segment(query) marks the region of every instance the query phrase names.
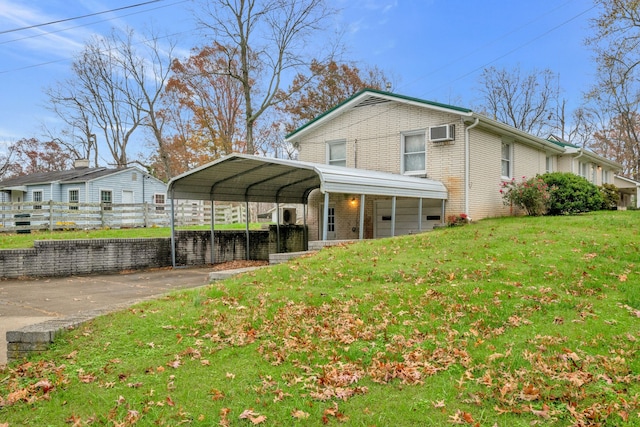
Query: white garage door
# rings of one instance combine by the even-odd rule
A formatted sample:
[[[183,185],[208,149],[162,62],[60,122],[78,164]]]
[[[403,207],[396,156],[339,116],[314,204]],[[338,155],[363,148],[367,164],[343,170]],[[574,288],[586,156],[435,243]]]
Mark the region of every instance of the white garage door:
[[[419,221],[418,217],[419,209],[419,199],[397,199],[396,206],[395,236],[399,235],[415,233],[419,232]],[[376,238],[387,237],[391,237],[392,215],[392,200],[376,200],[374,206],[375,221],[374,226],[374,234]],[[438,200],[422,199],[422,230],[430,230],[437,224],[442,223],[442,202]]]

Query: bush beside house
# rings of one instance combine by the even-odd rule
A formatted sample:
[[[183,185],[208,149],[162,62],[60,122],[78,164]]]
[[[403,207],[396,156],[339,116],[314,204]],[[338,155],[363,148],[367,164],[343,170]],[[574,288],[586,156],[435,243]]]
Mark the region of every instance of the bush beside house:
[[[612,184],[605,184],[600,187],[593,184],[586,179],[572,173],[555,172],[537,176],[529,179],[523,177],[521,183],[513,179],[502,183],[500,191],[505,205],[516,207],[523,210],[530,216],[551,215],[561,215],[574,214],[604,209],[616,209],[619,198],[619,192],[616,186]]]

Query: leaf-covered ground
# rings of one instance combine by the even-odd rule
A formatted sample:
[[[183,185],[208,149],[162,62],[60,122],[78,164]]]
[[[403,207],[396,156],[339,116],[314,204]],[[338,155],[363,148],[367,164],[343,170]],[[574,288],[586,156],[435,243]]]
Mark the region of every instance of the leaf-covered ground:
[[[173,294],[96,320],[64,335],[49,353],[0,371],[0,422],[0,426],[35,425],[311,425],[340,424],[374,426],[401,425],[544,426],[640,426],[640,215],[636,212],[607,212],[575,217],[494,219],[463,227],[326,249],[315,255],[264,269],[193,291]]]

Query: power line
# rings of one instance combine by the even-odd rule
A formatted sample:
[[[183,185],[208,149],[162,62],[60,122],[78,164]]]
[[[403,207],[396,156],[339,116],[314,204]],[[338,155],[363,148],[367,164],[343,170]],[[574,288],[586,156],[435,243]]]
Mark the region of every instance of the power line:
[[[165,0],[151,0],[146,2],[135,4],[100,12],[93,13],[75,17],[62,19],[39,24],[36,24],[24,27],[16,28],[8,30],[0,31],[0,35],[3,34],[37,28],[41,27],[85,18],[99,15],[112,12],[134,8],[154,3],[160,2]]]
[[[97,24],[127,17],[143,13],[147,13],[153,11],[173,6],[179,4],[187,2],[191,0],[183,0],[157,7],[144,10],[121,15],[113,18],[108,18],[74,26],[56,30],[44,32],[32,35],[14,39],[2,41],[0,41],[0,45],[24,40],[34,38],[41,37],[49,35],[63,32],[79,28],[86,27]]]
[[[595,5],[576,14],[557,25],[530,39],[505,53],[462,75],[430,91],[432,91],[445,87],[454,82],[462,79],[505,57],[525,47],[580,17],[597,7]],[[400,103],[383,108],[377,113],[369,115],[356,122],[351,122],[333,130],[340,131],[355,125],[388,113],[400,107]],[[424,92],[419,96],[424,96]],[[510,34],[514,31],[512,31],[506,34]]]

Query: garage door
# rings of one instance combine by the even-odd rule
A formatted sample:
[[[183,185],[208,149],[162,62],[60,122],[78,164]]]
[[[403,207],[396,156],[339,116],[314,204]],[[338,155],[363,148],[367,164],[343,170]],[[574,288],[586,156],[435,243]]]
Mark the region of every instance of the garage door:
[[[419,232],[419,222],[418,218],[419,208],[419,199],[397,199],[396,204],[396,212],[395,235],[399,235],[415,233]],[[392,213],[392,200],[376,200],[374,206],[375,221],[374,226],[374,234],[376,238],[387,237],[391,237]],[[442,222],[442,205],[440,200],[422,199],[422,230],[428,230],[433,228],[433,226]]]

